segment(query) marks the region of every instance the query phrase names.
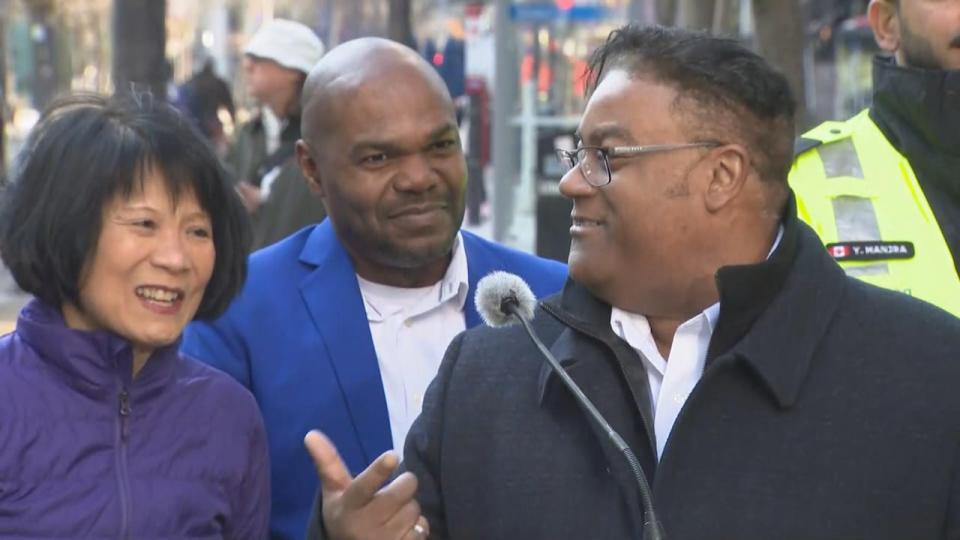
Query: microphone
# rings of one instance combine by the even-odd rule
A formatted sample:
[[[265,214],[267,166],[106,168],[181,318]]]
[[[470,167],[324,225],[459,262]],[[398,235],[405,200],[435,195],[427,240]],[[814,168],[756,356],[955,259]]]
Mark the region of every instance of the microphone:
[[[644,513],[643,540],[663,540],[664,534],[662,527],[655,515],[651,491],[638,459],[623,439],[610,425],[537,336],[528,322],[533,319],[536,299],[528,284],[517,275],[501,271],[494,271],[478,281],[475,303],[484,322],[490,327],[500,327],[519,322],[554,371],[597,425],[603,430],[610,441],[625,457],[639,487]]]

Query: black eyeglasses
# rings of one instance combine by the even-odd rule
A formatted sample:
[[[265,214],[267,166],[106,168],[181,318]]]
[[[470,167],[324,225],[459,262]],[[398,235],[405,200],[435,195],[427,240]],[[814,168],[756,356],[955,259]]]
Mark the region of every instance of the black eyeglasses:
[[[717,141],[702,141],[689,143],[636,146],[603,147],[595,146],[584,146],[573,150],[555,149],[565,174],[578,165],[580,171],[587,183],[594,187],[602,187],[611,183],[611,176],[609,162],[609,158],[634,157],[651,153],[661,152],[692,148],[710,148],[720,146],[724,144]]]

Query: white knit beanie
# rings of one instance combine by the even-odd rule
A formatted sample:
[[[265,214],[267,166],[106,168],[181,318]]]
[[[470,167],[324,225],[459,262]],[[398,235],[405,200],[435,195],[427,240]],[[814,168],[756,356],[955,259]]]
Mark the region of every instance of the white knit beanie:
[[[274,19],[263,24],[252,37],[244,49],[245,54],[274,61],[282,66],[308,74],[324,53],[324,45],[311,29],[304,25],[294,21],[282,19]]]

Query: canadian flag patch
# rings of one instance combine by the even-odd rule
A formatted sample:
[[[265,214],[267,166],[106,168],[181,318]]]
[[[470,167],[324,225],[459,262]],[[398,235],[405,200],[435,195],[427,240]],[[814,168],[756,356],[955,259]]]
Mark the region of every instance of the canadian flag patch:
[[[850,248],[845,245],[831,245],[828,249],[832,257],[836,259],[841,259],[845,258],[849,256]]]

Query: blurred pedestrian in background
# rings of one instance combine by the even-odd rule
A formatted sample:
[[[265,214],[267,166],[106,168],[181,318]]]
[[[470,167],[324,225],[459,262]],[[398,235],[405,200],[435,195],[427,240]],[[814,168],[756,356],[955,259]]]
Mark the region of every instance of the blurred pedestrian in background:
[[[322,203],[311,194],[301,174],[294,156],[294,146],[300,135],[300,96],[307,74],[324,52],[323,44],[309,28],[294,21],[275,19],[264,24],[253,36],[245,48],[243,64],[248,93],[261,104],[260,112],[252,119],[238,128],[234,141],[227,153],[226,161],[237,181],[237,187],[253,220],[255,249],[268,245],[306,226],[322,221],[326,214]]]
[[[227,142],[220,116],[222,110],[228,114],[231,121],[235,118],[235,107],[228,84],[215,73],[215,66],[213,58],[208,58],[204,63],[203,68],[180,87],[177,98],[178,103],[196,123],[201,131],[219,152],[226,152]]]
[[[51,107],[31,133],[14,168],[0,219],[0,251],[18,284],[35,297],[20,313],[15,332],[0,340],[0,537],[35,538],[262,538],[266,535],[269,509],[269,471],[264,428],[253,397],[227,375],[177,353],[182,330],[190,320],[215,318],[229,303],[245,279],[249,228],[243,209],[208,144],[174,108],[145,94],[122,101],[89,95],[66,98]]]

